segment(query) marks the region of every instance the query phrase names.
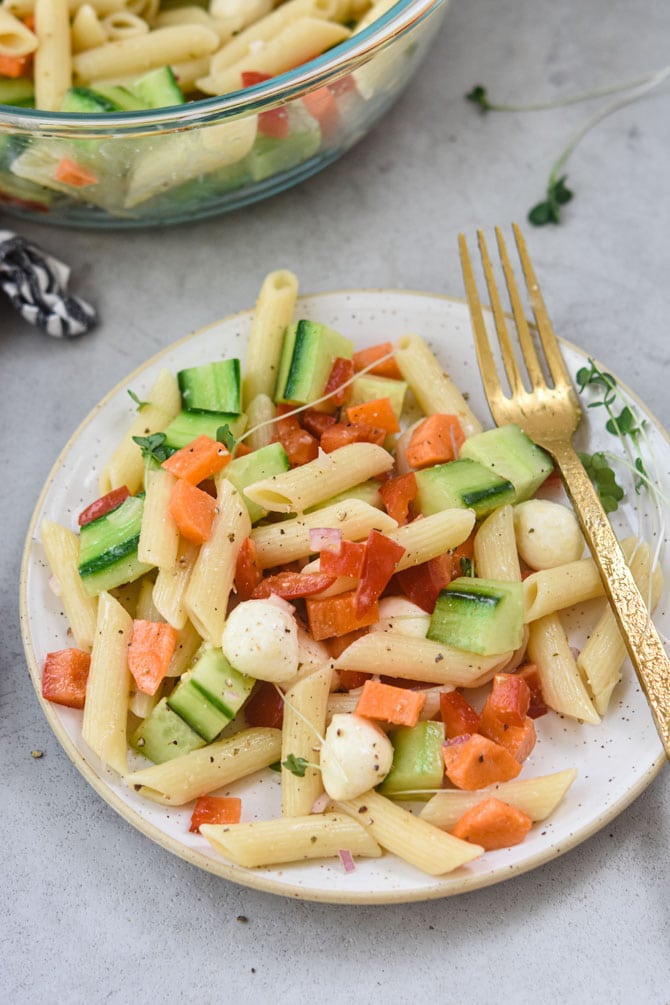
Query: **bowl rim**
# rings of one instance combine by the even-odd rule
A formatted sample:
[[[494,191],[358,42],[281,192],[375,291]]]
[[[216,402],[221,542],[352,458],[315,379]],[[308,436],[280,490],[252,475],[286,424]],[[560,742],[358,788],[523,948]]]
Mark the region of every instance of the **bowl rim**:
[[[247,88],[166,108],[128,112],[111,112],[100,115],[76,113],[57,113],[0,104],[0,135],[5,131],[33,135],[37,132],[52,136],[68,136],[74,134],[79,138],[104,134],[125,135],[144,132],[165,131],[176,128],[187,130],[259,112],[272,105],[301,96],[313,89],[353,71],[440,8],[448,6],[449,0],[398,0],[387,11],[371,24],[325,53],[294,69]]]

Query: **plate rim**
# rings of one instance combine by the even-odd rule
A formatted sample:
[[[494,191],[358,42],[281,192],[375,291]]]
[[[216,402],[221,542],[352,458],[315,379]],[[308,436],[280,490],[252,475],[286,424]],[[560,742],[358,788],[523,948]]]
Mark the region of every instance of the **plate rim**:
[[[222,859],[212,859],[195,849],[182,844],[141,816],[109,786],[71,739],[54,706],[42,698],[40,671],[30,634],[27,589],[32,546],[35,542],[37,521],[64,459],[73,448],[80,434],[113,397],[130,385],[135,378],[179,347],[221,325],[253,315],[254,306],[224,316],[177,339],[140,363],[112,387],[90,410],[73,431],[53,462],[33,509],[24,540],[19,579],[19,614],[22,643],[32,683],[42,710],[58,742],[76,769],[100,797],[131,826],[164,849],[198,868],[245,887],[293,899],[353,906],[419,902],[455,896],[501,883],[546,864],[579,846],[613,820],[639,797],[658,775],[666,760],[661,747],[656,758],[619,799],[582,828],[577,828],[564,840],[553,839],[546,847],[520,862],[506,865],[481,875],[465,874],[446,889],[439,886],[402,890],[376,891],[312,888],[308,886],[290,887],[266,873],[237,866]],[[450,295],[402,288],[356,287],[299,294],[296,307],[303,301],[317,301],[322,298],[389,294],[396,297],[420,298],[451,303],[467,309],[467,300]],[[616,375],[617,383],[650,420],[670,446],[670,434],[642,400]],[[592,359],[600,366],[599,360],[571,341],[558,336],[559,342],[586,359]]]

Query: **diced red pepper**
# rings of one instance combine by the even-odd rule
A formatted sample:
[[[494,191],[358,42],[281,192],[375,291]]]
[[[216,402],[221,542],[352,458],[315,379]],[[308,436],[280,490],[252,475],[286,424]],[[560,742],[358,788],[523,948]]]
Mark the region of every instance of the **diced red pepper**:
[[[43,670],[41,686],[42,696],[49,701],[82,710],[85,703],[86,687],[90,666],[90,654],[75,647],[47,653]]]
[[[244,71],[241,73],[242,85],[245,88],[270,80],[272,75],[258,71]]]
[[[529,718],[536,719],[548,713],[548,707],[544,700],[539,672],[535,664],[529,663],[521,666],[517,672],[519,676],[524,679],[529,688],[530,694],[530,700],[527,714]]]
[[[129,489],[124,485],[112,490],[92,503],[79,514],[78,521],[79,526],[83,526],[119,507],[130,494]]]
[[[317,438],[320,438],[326,430],[337,421],[334,416],[316,409],[308,408],[301,413],[301,420],[303,428]]]
[[[250,599],[254,590],[262,578],[262,571],[257,559],[257,551],[255,543],[251,537],[246,537],[242,543],[237,556],[234,583],[238,598],[242,601]]]
[[[522,726],[526,718],[530,702],[530,690],[528,684],[520,675],[500,673],[494,676],[492,690],[487,700],[487,704],[494,715],[504,724],[514,726]]]
[[[421,564],[402,570],[396,574],[396,578],[402,590],[411,601],[428,613],[433,613],[439,592],[453,579],[451,555],[442,555]]]
[[[282,411],[292,411],[292,406],[278,406],[278,418],[275,424],[279,441],[285,449],[291,467],[299,466],[315,459],[318,455],[319,444],[317,439],[300,426],[297,415],[289,415],[282,418]]]
[[[339,673],[339,682],[342,688],[347,691],[355,690],[363,686],[366,681],[370,679],[372,675],[366,672],[342,670]]]
[[[320,572],[335,576],[344,576],[354,578],[360,578],[362,574],[366,549],[365,543],[359,542],[353,542],[346,540],[341,540],[339,553],[325,548],[320,553]]]
[[[321,437],[320,445],[324,452],[329,453],[343,446],[359,442],[370,442],[382,446],[387,435],[385,430],[358,423],[345,423],[337,422],[324,431]]]
[[[289,135],[290,125],[288,111],[285,107],[277,107],[263,111],[258,114],[258,132],[263,135],[278,139],[284,139]]]
[[[446,737],[450,739],[468,733],[475,733],[479,731],[480,716],[465,698],[457,690],[440,693],[440,714],[445,727]]]
[[[334,583],[336,577],[319,573],[304,573],[288,571],[282,571],[262,578],[251,594],[251,599],[263,599],[275,594],[285,599],[295,599],[320,593]]]
[[[203,796],[196,800],[190,823],[189,832],[198,833],[201,824],[232,824],[240,822],[242,805],[240,797],[229,797]]]
[[[326,139],[330,139],[336,134],[341,122],[341,117],[336,97],[333,92],[327,85],[304,95],[302,100],[307,110],[319,123],[322,133]]]
[[[244,707],[244,715],[247,725],[251,727],[261,727],[282,728],[283,719],[284,701],[278,689],[271,682],[258,681]]]
[[[390,478],[380,486],[380,494],[389,515],[400,525],[407,523],[411,504],[416,497],[418,489],[416,477],[413,471],[403,475]]]
[[[373,605],[381,595],[394,573],[397,563],[404,553],[406,548],[374,529],[369,533],[365,548],[365,555],[363,569],[356,593],[356,611],[360,616]]]
[[[342,405],[344,401],[346,391],[345,384],[353,378],[354,374],[354,365],[353,360],[341,357],[336,357],[333,362],[331,369],[324,391],[324,396],[329,396],[329,402],[334,407],[338,407]]]

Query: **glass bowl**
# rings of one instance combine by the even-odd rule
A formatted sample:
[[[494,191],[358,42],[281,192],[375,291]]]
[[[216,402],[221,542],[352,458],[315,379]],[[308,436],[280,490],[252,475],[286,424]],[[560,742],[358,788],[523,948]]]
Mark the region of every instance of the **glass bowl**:
[[[421,63],[448,7],[448,0],[400,0],[386,14],[323,55],[295,69],[258,84],[221,96],[149,111],[109,113],[103,115],[54,113],[0,105],[0,208],[24,219],[64,226],[115,228],[159,226],[204,218],[242,207],[291,187],[333,162],[366,134],[399,95]],[[65,157],[83,165],[95,180],[79,187],[55,178],[57,166]],[[262,126],[277,117],[264,114],[281,108],[285,135],[274,135]]]

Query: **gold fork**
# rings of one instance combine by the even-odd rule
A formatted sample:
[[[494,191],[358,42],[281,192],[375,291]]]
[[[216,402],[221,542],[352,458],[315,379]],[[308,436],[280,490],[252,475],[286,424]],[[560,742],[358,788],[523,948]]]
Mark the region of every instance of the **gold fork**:
[[[501,354],[511,393],[508,397],[502,389],[488,335],[465,235],[459,234],[459,250],[482,380],[492,415],[497,425],[512,423],[519,425],[533,441],[553,456],[600,574],[632,662],[653,714],[666,754],[670,760],[670,663],[595,490],[572,444],[572,438],[582,417],[580,406],[549,318],[521,231],[517,225],[512,226],[541,349],[551,381],[547,381],[526,318],[521,298],[500,228],[496,228],[498,249],[519,343],[531,389],[527,391],[520,373],[483,233],[478,231],[479,249]]]

